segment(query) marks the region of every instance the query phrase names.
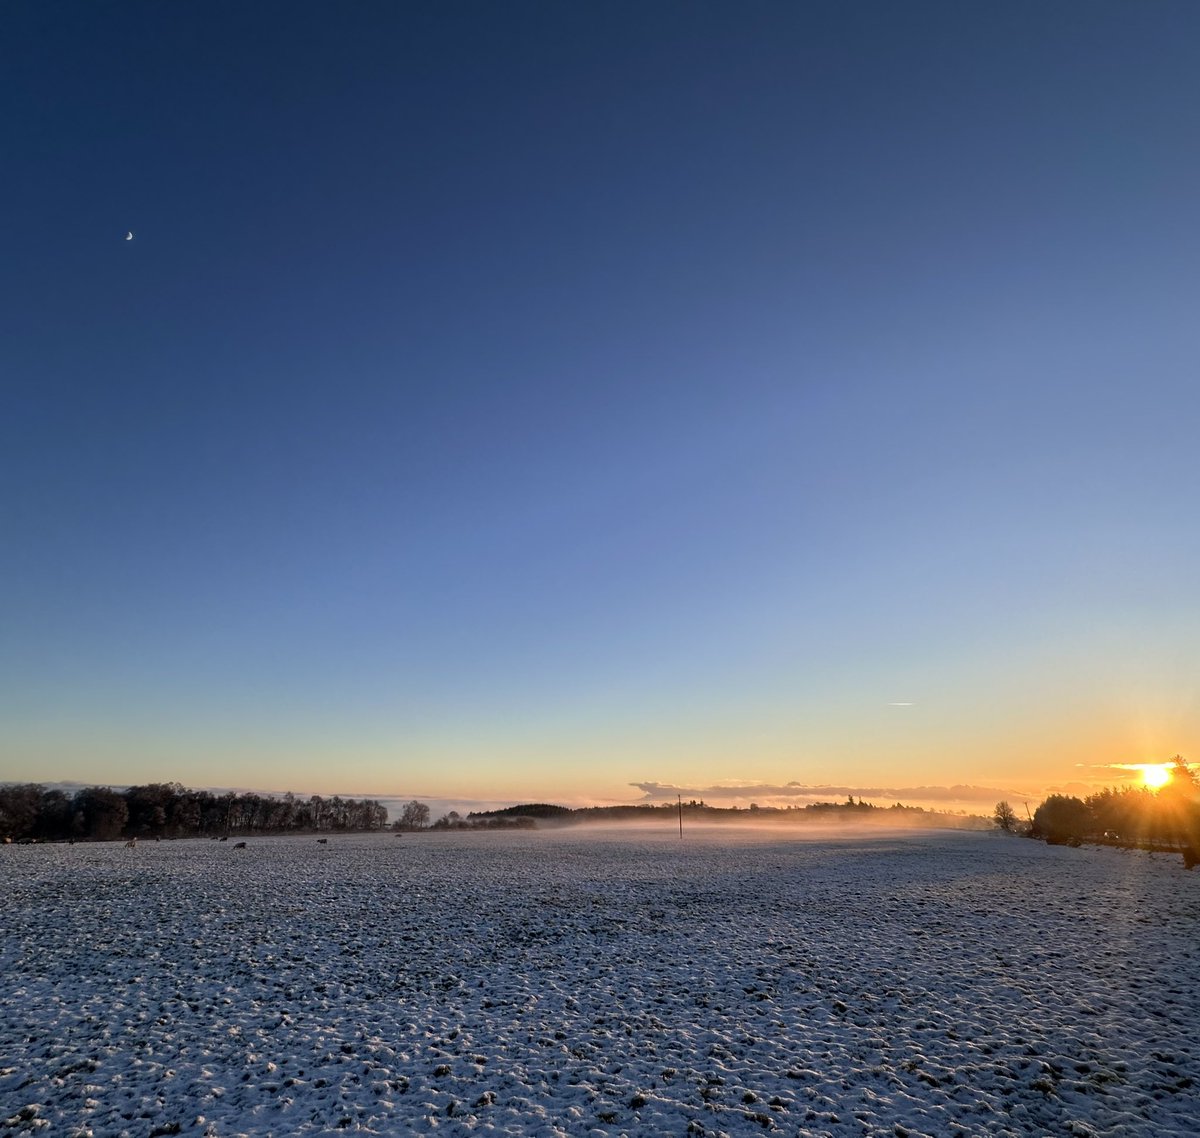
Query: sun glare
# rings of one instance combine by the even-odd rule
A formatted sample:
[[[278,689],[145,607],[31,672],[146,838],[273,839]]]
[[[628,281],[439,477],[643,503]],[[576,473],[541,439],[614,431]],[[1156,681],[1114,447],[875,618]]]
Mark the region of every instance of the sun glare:
[[[1169,764],[1149,764],[1141,767],[1141,774],[1143,785],[1156,790],[1166,785],[1172,778]]]

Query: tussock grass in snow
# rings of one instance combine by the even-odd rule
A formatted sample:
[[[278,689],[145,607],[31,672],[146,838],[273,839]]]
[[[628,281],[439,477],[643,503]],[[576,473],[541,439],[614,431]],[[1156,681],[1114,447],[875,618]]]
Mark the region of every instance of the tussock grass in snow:
[[[834,839],[721,831],[711,842],[696,834],[553,832],[250,840],[244,850],[201,840],[0,849],[5,921],[0,975],[0,1133],[128,1138],[345,1134],[680,1135],[1195,1135],[1200,1133],[1200,879],[1172,859],[1113,849],[1076,850],[971,832]]]

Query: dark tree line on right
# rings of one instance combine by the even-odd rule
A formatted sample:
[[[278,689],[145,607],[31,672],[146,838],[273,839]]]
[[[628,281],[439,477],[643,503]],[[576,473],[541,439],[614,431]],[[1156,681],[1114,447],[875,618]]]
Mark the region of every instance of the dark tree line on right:
[[[999,827],[1007,832],[1020,833],[1054,844],[1079,845],[1086,841],[1179,851],[1188,870],[1200,863],[1200,776],[1178,755],[1171,762],[1168,781],[1161,788],[1140,787],[1106,788],[1083,799],[1054,793],[1039,805],[1028,822],[1022,821],[1007,801],[997,803],[993,817]]]

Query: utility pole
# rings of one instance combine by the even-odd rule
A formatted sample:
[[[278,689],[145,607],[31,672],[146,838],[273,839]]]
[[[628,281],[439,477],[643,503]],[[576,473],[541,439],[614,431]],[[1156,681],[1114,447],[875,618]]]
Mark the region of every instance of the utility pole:
[[[681,841],[683,837],[683,823],[681,794],[677,795],[678,807],[679,834]]]

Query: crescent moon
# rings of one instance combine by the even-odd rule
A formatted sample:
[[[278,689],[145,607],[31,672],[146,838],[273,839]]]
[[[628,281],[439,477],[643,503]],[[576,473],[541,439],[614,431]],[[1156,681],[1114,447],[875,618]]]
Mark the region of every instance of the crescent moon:
[[[129,241],[133,240],[134,235],[133,235],[132,231],[128,231],[125,237],[125,241]]]

